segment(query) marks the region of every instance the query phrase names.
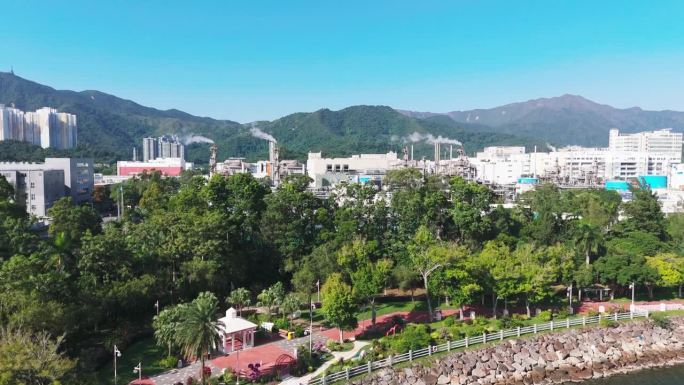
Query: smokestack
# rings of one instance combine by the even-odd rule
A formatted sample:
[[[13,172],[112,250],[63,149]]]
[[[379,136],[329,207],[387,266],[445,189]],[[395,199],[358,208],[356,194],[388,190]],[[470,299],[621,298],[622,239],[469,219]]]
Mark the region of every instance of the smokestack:
[[[414,159],[414,147],[415,146],[411,145],[411,161],[415,160]]]
[[[277,147],[277,143],[274,141],[269,141],[269,152],[270,174],[270,178],[273,184],[276,185],[279,179],[279,151]]]
[[[137,161],[137,150],[135,146],[133,148],[133,160],[134,162]]]
[[[217,162],[217,147],[214,143],[210,148],[210,159],[209,163],[210,169],[210,176],[214,176],[212,175],[216,172]]]
[[[453,145],[450,145],[450,159],[453,159]]]
[[[435,142],[434,145],[434,160],[436,164],[440,161],[440,144],[439,142]]]

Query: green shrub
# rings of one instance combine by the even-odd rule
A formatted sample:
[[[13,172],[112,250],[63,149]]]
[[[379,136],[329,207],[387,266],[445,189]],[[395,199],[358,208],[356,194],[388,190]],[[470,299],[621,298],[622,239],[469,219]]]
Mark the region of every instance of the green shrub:
[[[535,317],[535,319],[540,322],[547,322],[551,321],[552,317],[552,314],[550,310],[546,310],[541,312]]]
[[[176,357],[172,356],[168,356],[159,360],[158,365],[164,368],[169,369],[175,368],[177,366],[178,360]]]
[[[569,318],[570,314],[567,309],[564,308],[559,310],[558,311],[555,316],[554,319],[563,319]]]
[[[271,332],[274,333],[279,333],[279,328],[275,323],[272,327]]]
[[[650,318],[651,322],[656,326],[665,329],[670,329],[672,325],[670,319],[665,315],[661,313],[651,313]]]
[[[278,329],[284,329],[286,330],[290,328],[290,323],[288,319],[286,318],[280,318],[275,320],[274,321],[274,325],[278,327]]]
[[[226,370],[223,375],[222,377],[223,381],[227,384],[231,384],[235,382],[236,381],[236,377],[232,370]]]
[[[427,347],[431,342],[430,332],[426,325],[408,325],[401,333],[391,338],[391,342],[392,350],[397,353],[404,353],[413,350],[421,349]]]
[[[454,317],[453,316],[449,316],[444,319],[444,326],[445,326],[449,327],[454,325],[455,323],[456,322]]]
[[[602,318],[599,324],[600,327],[611,328],[612,328],[617,326],[617,322],[614,321],[608,318]]]
[[[328,340],[326,343],[326,347],[331,351],[336,351],[340,350],[340,348],[341,344],[339,342],[332,340]]]
[[[496,325],[497,329],[501,330],[504,329],[512,329],[524,325],[524,323],[521,319],[506,316],[504,317],[500,317],[502,318],[496,320]]]
[[[295,337],[303,337],[305,333],[305,332],[304,328],[300,325],[296,325],[294,329]]]

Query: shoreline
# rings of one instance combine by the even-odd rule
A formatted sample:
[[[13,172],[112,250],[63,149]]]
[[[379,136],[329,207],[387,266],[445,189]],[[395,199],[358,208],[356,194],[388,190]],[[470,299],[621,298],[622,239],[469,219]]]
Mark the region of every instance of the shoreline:
[[[679,357],[660,363],[653,362],[649,363],[640,363],[634,364],[620,368],[608,373],[606,373],[602,376],[592,376],[592,378],[583,380],[571,380],[559,383],[552,382],[544,383],[547,384],[562,385],[592,382],[604,379],[609,379],[637,373],[644,373],[653,370],[672,368],[680,366],[684,367],[684,357]]]
[[[684,365],[684,317],[669,317],[669,327],[663,329],[651,320],[635,321],[609,326],[570,330],[562,332],[538,335],[531,338],[509,340],[489,347],[453,353],[427,362],[415,362],[409,367],[398,369],[387,368],[367,377],[348,382],[357,385],[464,385],[469,384],[496,385],[543,385],[579,383],[659,368]]]

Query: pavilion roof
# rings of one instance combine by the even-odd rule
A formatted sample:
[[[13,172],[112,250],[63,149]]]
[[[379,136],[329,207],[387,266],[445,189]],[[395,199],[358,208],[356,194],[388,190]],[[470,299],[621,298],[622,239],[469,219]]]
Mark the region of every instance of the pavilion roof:
[[[237,312],[232,307],[226,311],[226,316],[219,319],[219,322],[221,322],[224,334],[236,333],[241,331],[253,329],[257,327],[257,325],[243,318],[237,316]]]

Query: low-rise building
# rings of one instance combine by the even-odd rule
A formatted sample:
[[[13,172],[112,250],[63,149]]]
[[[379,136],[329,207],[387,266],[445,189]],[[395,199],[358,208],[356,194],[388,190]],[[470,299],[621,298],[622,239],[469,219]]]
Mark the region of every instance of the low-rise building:
[[[134,161],[117,161],[117,175],[122,176],[132,176],[141,174],[147,172],[159,171],[163,176],[179,176],[184,171],[193,169],[193,165],[191,162],[187,162],[182,158],[157,158],[146,162]]]
[[[65,196],[70,196],[75,204],[91,202],[94,188],[94,160],[87,158],[46,158],[44,163],[8,162],[0,162],[0,173],[10,180],[11,177],[17,194],[17,201],[25,204],[28,212],[39,217],[45,217],[48,209],[58,199]]]
[[[46,218],[48,209],[52,207],[55,202],[66,195],[64,181],[64,172],[61,170],[55,170],[33,169],[30,167],[22,167],[20,164],[12,169],[5,167],[0,168],[0,173],[13,187],[15,191],[15,201],[19,204],[25,206],[27,213],[38,218]]]
[[[309,152],[306,166],[306,170],[309,176],[313,180],[312,187],[318,188],[330,186],[342,181],[359,181],[359,179],[373,176],[384,175],[387,171],[400,166],[405,162],[397,157],[397,153],[392,151],[385,154],[361,154],[343,158],[323,158],[321,152],[313,153]]]

